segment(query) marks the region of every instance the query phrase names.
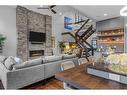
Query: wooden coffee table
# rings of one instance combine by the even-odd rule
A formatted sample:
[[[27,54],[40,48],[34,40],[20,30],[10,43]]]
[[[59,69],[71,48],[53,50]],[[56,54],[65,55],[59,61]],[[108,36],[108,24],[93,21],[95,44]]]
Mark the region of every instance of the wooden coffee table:
[[[67,83],[73,86],[78,89],[127,89],[127,85],[120,83],[110,80],[99,77],[93,75],[87,74],[86,69],[86,65],[88,65],[88,62],[87,64],[83,65],[85,64],[78,66],[77,66],[74,68],[69,69],[58,73],[56,75],[55,73],[55,78],[62,81]]]

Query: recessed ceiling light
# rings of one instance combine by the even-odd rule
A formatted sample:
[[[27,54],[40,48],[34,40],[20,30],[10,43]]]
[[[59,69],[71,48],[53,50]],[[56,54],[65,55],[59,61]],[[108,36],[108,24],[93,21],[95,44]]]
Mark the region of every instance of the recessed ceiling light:
[[[127,24],[126,22],[126,26],[127,28]]]
[[[105,16],[109,15],[105,13],[104,16]]]
[[[120,15],[123,16],[127,16],[127,6],[123,7],[120,11]]]
[[[59,14],[60,15],[62,15],[61,11]]]
[[[43,6],[44,5],[40,5],[41,9]]]

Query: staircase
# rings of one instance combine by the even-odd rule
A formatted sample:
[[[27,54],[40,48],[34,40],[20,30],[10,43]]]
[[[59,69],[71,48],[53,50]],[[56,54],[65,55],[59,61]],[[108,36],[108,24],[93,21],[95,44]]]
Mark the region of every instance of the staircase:
[[[76,32],[66,32],[61,34],[64,35],[68,34],[72,36],[75,40],[75,41],[78,46],[79,47],[83,49],[83,57],[86,57],[88,59],[89,56],[94,55],[94,50],[93,46],[89,43],[88,44],[87,39],[97,30],[93,28],[93,25],[88,25],[88,22],[91,20],[88,19],[83,21],[85,22],[84,23],[82,22],[80,23],[83,23],[79,29],[76,30]],[[89,27],[86,27],[87,26]]]

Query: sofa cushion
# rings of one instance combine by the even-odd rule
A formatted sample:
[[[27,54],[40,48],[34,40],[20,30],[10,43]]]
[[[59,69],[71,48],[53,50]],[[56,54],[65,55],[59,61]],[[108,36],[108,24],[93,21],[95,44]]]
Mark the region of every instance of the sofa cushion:
[[[36,59],[30,60],[20,64],[16,64],[13,66],[13,70],[20,69],[33,66],[42,64],[42,58],[38,58]]]
[[[67,59],[76,57],[76,54],[69,55],[67,54],[63,54],[62,57],[63,59]]]
[[[17,62],[13,59],[15,58],[11,56],[7,58],[4,63],[5,67],[9,70],[12,70],[13,69],[13,65],[17,64],[15,63]]]
[[[43,59],[43,63],[54,62],[55,61],[62,60],[62,56],[60,55],[58,56],[47,56],[44,58]]]
[[[4,62],[6,58],[5,56],[0,55],[0,62],[3,63],[4,63]]]

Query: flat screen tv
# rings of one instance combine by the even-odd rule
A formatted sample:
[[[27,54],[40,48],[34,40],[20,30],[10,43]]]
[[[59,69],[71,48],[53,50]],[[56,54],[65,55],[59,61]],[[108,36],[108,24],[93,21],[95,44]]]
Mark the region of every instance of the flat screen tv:
[[[31,42],[35,42],[40,43],[45,42],[46,37],[46,33],[43,33],[30,31],[29,34],[29,41]]]

